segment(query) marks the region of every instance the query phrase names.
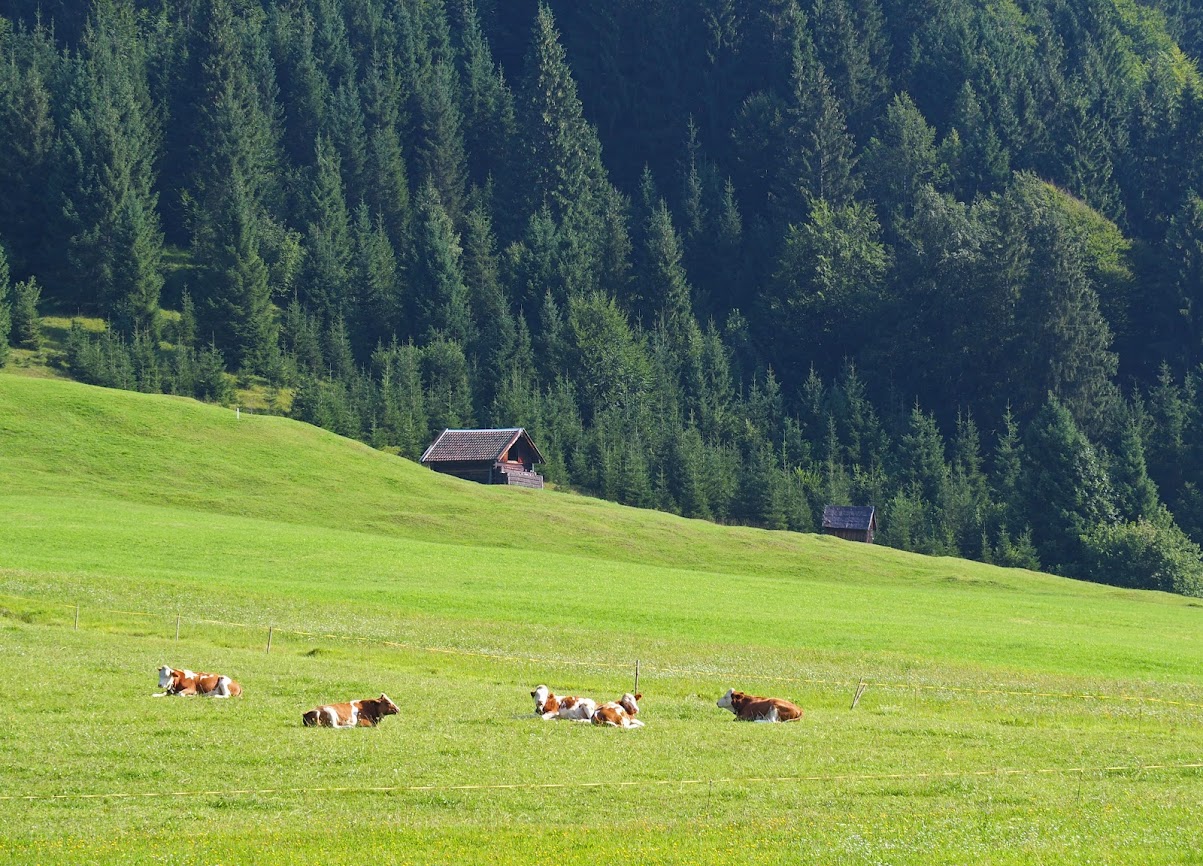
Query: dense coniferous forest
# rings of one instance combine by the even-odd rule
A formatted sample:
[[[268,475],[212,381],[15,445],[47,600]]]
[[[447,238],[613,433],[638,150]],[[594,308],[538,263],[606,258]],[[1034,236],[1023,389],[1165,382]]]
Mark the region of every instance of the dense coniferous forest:
[[[233,379],[265,389],[269,407],[411,458],[444,426],[526,426],[548,458],[548,479],[621,502],[724,522],[814,532],[826,503],[876,505],[884,544],[1134,586],[1203,595],[1203,78],[1203,4],[1174,0],[463,0],[3,0],[0,12],[0,364],[11,346],[38,348],[40,314],[102,316],[108,331],[70,330],[66,364],[72,376],[96,384],[230,400]]]

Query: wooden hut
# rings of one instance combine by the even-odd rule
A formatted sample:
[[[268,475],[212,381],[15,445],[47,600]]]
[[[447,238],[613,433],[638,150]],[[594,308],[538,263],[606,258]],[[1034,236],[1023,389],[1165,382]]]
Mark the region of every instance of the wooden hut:
[[[843,539],[868,543],[873,543],[875,532],[877,528],[875,510],[873,506],[839,506],[829,505],[824,508],[823,519],[823,534],[834,535]]]
[[[534,464],[546,462],[529,435],[523,428],[506,428],[502,429],[445,429],[419,458],[421,463],[436,471],[484,484],[500,484],[539,488],[544,486],[543,477],[534,471]]]

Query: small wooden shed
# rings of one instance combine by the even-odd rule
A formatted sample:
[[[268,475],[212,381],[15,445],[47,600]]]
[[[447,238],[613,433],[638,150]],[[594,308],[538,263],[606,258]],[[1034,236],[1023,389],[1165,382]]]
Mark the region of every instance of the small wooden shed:
[[[823,534],[834,535],[844,539],[872,544],[877,526],[874,506],[841,506],[829,505],[824,508],[823,519]]]
[[[484,484],[514,485],[541,489],[544,485],[543,477],[534,471],[534,464],[546,462],[524,428],[504,428],[500,429],[445,429],[419,458],[421,463],[436,471]]]

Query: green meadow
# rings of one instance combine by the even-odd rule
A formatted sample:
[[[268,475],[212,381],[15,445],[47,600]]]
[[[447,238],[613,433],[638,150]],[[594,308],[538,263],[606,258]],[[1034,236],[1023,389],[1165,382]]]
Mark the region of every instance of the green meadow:
[[[0,863],[527,863],[601,856],[633,863],[690,863],[723,859],[769,863],[1203,863],[1203,603],[804,535],[711,525],[558,492],[473,486],[303,424],[193,402],[0,374]],[[532,717],[534,685],[611,700],[633,688],[637,660],[643,729],[625,732]],[[402,710],[375,729],[304,729],[299,715],[316,704],[384,693]],[[231,674],[246,690],[240,700],[156,699],[156,668],[163,664]],[[807,710],[801,723],[741,725],[713,704],[728,687],[791,698]]]

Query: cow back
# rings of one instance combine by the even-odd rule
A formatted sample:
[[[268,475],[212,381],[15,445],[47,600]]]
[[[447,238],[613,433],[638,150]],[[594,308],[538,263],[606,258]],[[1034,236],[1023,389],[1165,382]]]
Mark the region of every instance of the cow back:
[[[746,721],[757,721],[769,719],[774,719],[778,721],[793,721],[802,717],[803,711],[796,705],[783,699],[756,696],[737,692],[732,697],[732,705],[738,719]]]

